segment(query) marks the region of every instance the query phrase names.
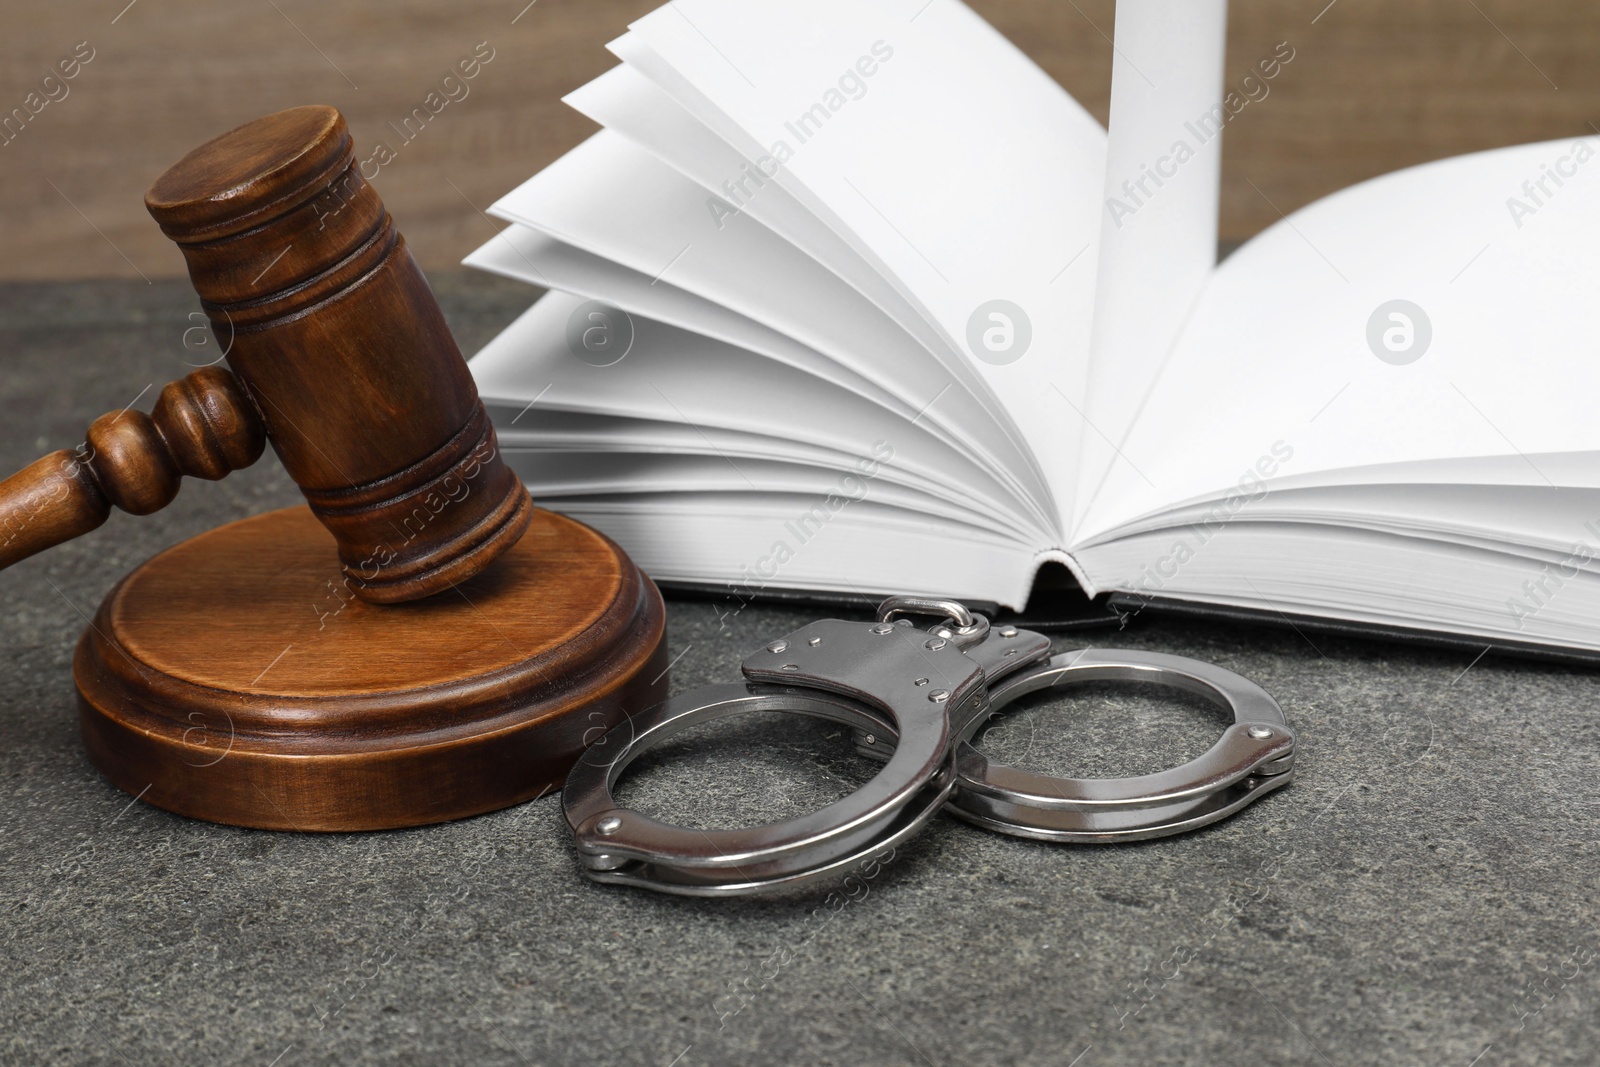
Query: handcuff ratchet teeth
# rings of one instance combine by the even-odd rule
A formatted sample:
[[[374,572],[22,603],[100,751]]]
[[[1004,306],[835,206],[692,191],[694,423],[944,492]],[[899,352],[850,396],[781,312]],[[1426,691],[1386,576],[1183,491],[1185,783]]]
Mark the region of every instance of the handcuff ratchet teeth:
[[[1246,679],[1206,663],[1153,653],[1090,649],[1051,657],[1048,637],[1012,626],[995,627],[956,601],[898,597],[883,602],[873,623],[821,619],[766,645],[743,661],[744,684],[707,686],[669,699],[615,726],[587,749],[567,779],[562,803],[586,875],[594,880],[693,896],[747,895],[839,876],[915,836],[943,806],[962,819],[1009,834],[1058,841],[1095,842],[1130,840],[1181,832],[1220,819],[1291,780],[1294,739],[1275,700]],[[798,713],[840,722],[854,729],[858,749],[887,765],[859,790],[809,815],[745,829],[703,830],[672,826],[616,805],[613,789],[628,765],[645,752],[698,723],[755,711]],[[1097,679],[1131,680],[1180,687],[1232,708],[1237,722],[1210,751],[1183,767],[1140,778],[1091,781],[1055,778],[990,763],[969,741],[981,723],[1027,693]],[[906,615],[935,616],[937,624],[918,630]]]

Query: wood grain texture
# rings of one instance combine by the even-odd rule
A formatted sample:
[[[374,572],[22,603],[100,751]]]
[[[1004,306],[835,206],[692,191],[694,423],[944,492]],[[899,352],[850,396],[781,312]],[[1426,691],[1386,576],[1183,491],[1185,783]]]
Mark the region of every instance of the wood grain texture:
[[[106,413],[91,423],[82,449],[54,451],[0,483],[0,569],[100,527],[114,506],[133,515],[148,515],[166,506],[177,496],[183,475],[214,481],[254,463],[265,450],[265,431],[259,416],[230,372],[209,366],[164,387],[151,414],[130,410]]]
[[[538,510],[527,535],[492,568],[443,598],[379,608],[356,599],[342,582],[334,547],[307,509],[294,507],[234,523],[173,547],[134,571],[111,592],[79,644],[74,665],[82,727],[90,758],[115,785],[154,804],[198,819],[273,829],[364,830],[438,822],[508,806],[558,788],[574,758],[609,726],[666,696],[665,615],[659,593],[612,541],[573,520]]]
[[[159,176],[145,198],[149,212],[181,250],[203,308],[232,368],[260,412],[273,448],[339,546],[346,573],[358,595],[376,603],[396,603],[437,594],[479,572],[523,535],[533,507],[524,487],[503,462],[475,384],[425,278],[372,185],[363,178],[346,121],[333,107],[305,105],[260,117],[204,142]]]
[[[447,269],[499,228],[478,211],[588,135],[593,127],[558,98],[615,63],[603,46],[658,0],[458,0],[354,0],[336,5],[297,0],[241,5],[192,0],[143,0],[124,11],[121,0],[65,0],[52,4],[0,4],[0,111],[14,108],[82,40],[95,55],[0,153],[0,279],[181,275],[183,264],[141,213],[140,198],[152,177],[194,144],[266,111],[320,101],[343,109],[359,145],[391,144],[396,153],[374,179],[427,269]],[[1224,157],[1223,238],[1238,241],[1312,200],[1363,179],[1427,160],[1513,143],[1590,135],[1600,118],[1600,7],[1587,0],[1407,0],[1233,0],[1228,66],[1230,85],[1285,39],[1298,54],[1264,101],[1249,106],[1229,127]],[[1108,102],[1112,0],[973,0],[973,5],[1104,121]],[[404,121],[482,41],[494,52],[457,99],[406,138]]]

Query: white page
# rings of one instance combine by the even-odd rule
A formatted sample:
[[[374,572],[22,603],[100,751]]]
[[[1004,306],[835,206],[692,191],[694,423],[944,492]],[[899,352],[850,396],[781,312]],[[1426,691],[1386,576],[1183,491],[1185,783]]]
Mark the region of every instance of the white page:
[[[1576,564],[1589,569],[1600,569],[1600,490],[1483,484],[1367,484],[1288,489],[1278,486],[1236,511],[1212,503],[1191,505],[1124,528],[1119,537],[1159,530],[1170,530],[1175,536],[1161,556],[1171,555],[1178,539],[1188,538],[1197,550],[1217,528],[1236,522],[1343,526],[1426,538],[1435,541],[1549,560],[1574,555],[1574,545],[1588,545],[1595,559]]]
[[[776,178],[839,233],[880,263],[930,315],[968,366],[995,390],[1036,452],[1059,499],[1066,500],[1076,475],[1077,441],[1093,290],[1091,267],[1100,226],[1096,192],[1104,180],[1104,133],[1087,113],[982,20],[954,0],[861,3],[844,0],[781,0],[755,5],[729,0],[698,0],[657,10],[633,26],[632,34],[679,77],[671,84],[625,44],[616,49],[748,157],[786,139],[793,151]],[[980,361],[968,351],[968,324],[990,325],[986,305],[999,299],[1024,310],[1031,327],[1031,344],[1020,359],[1002,366]],[[699,100],[680,96],[684,84],[692,85]],[[854,72],[874,68],[870,81]],[[703,100],[715,113],[695,109]]]
[[[583,299],[552,291],[486,346],[470,364],[481,393],[497,400],[532,391],[543,409],[585,411],[683,423],[699,431],[717,428],[757,434],[773,427],[773,410],[783,410],[785,435],[800,443],[827,448],[860,459],[877,459],[904,476],[909,484],[982,512],[1005,517],[1011,528],[1035,541],[1035,532],[982,474],[937,435],[908,420],[900,419],[793,369],[754,359],[747,352],[646,319],[635,319],[633,348],[613,366],[592,366],[575,357],[567,346],[567,324]],[[767,489],[752,477],[746,485],[753,492]]]
[[[700,296],[569,245],[538,231],[514,224],[464,259],[465,265],[607,303],[616,308],[731,344],[804,371],[863,397],[901,417],[913,419],[919,410],[867,377],[778,332]]]
[[[841,451],[764,434],[617,415],[603,415],[584,410],[557,409],[540,406],[546,391],[537,386],[527,400],[484,398],[485,405],[496,426],[498,439],[504,448],[529,451],[705,455],[814,464],[841,470],[853,466],[860,458]],[[890,467],[881,474],[886,480],[904,480],[902,472]]]
[[[842,278],[931,351],[946,343],[924,316],[871,263],[772,178],[781,164],[770,153],[749,161],[647,77],[623,64],[568,95],[563,101],[601,125],[647,151],[706,190],[706,210],[720,229],[733,215],[745,213]]]
[[[890,286],[845,239],[836,234],[773,177],[782,164],[768,152],[752,162],[640,71],[623,63],[564,97],[563,102],[608,130],[617,133],[699,184],[709,193],[706,211],[720,218],[746,212],[842,276],[852,271],[852,263],[871,276],[862,280],[882,292]],[[876,293],[866,293],[881,305]]]
[[[812,445],[722,427],[698,426],[640,418],[596,415],[583,407],[545,408],[542,396],[536,415],[525,415],[526,405],[485,402],[497,424],[524,415],[522,423],[498,434],[501,447],[509,454],[537,455],[544,466],[526,468],[541,471],[539,482],[528,482],[540,497],[565,490],[543,476],[570,456],[589,463],[588,457],[609,456],[644,467],[660,459],[664,465],[655,469],[663,476],[671,475],[674,462],[686,458],[705,460],[722,469],[733,488],[756,493],[791,490],[789,483],[766,485],[754,472],[794,466],[830,472],[834,482],[861,469],[862,457]],[[953,518],[1004,536],[1017,537],[1004,518],[959,496],[944,483],[920,478],[890,463],[877,468],[871,483],[917,494],[929,513]],[[689,491],[692,487],[661,481],[643,488],[632,481],[608,485],[590,483],[584,491],[615,496]],[[588,472],[598,478],[599,468],[590,466]]]
[[[490,213],[553,235],[564,242],[665,279],[763,323],[876,380],[924,410],[923,418],[969,448],[998,480],[1013,486],[1020,502],[1039,512],[1040,522],[1054,525],[1055,517],[1041,507],[1050,496],[1026,453],[1017,449],[981,401],[932,369],[927,352],[860,294],[746,215],[717,228],[703,207],[703,190],[643,151],[604,130],[498,201]]]
[[[1564,484],[1562,469],[1538,465],[1543,453],[1600,453],[1600,423],[1593,416],[1593,397],[1600,394],[1600,370],[1589,313],[1600,264],[1600,139],[1586,138],[1498,149],[1411,168],[1352,187],[1303,209],[1261,234],[1220,266],[1123,449],[1129,461],[1113,470],[1079,534],[1086,541],[1140,515],[1231,485],[1281,441],[1294,451],[1274,476],[1337,483],[1352,468],[1394,467],[1393,480],[1430,480],[1428,464],[1453,464],[1465,457],[1493,457],[1532,484]],[[1432,338],[1413,363],[1388,362],[1417,354],[1415,328],[1410,352],[1388,352],[1382,334],[1403,345],[1406,331],[1383,311],[1396,299],[1422,307]],[[1535,207],[1523,188],[1543,178],[1548,192]],[[1546,174],[1555,168],[1571,171],[1558,188]],[[1536,208],[1514,216],[1512,198]],[[1377,350],[1368,340],[1375,323]]]
[[[659,494],[667,486],[675,493],[747,493],[753,481],[765,492],[827,498],[831,493],[854,502],[866,500],[966,526],[1002,538],[1015,539],[1015,531],[990,517],[881,477],[849,479],[838,468],[787,462],[740,460],[736,465],[717,455],[624,454],[613,452],[584,452],[505,449],[506,462],[530,486],[540,486],[539,496],[573,497],[630,494]]]
[[[1117,0],[1111,103],[1096,295],[1081,472],[1079,519],[1108,470],[1118,462],[1118,450],[1215,264],[1223,130],[1229,113],[1223,87],[1227,0]]]
[[[637,564],[659,582],[737,583],[744,597],[767,588],[818,590],[880,598],[891,593],[937,595],[970,600],[995,600],[1015,608],[1027,599],[1035,567],[1034,552],[1017,542],[866,499],[841,508],[818,530],[804,519],[820,502],[816,495],[684,493],[608,500],[583,497],[545,499],[542,503],[601,530],[624,546]]]
[[[1600,451],[1513,455],[1456,457],[1340,468],[1297,475],[1287,473],[1290,463],[1279,463],[1277,476],[1264,477],[1264,472],[1253,468],[1226,486],[1174,504],[1165,504],[1139,517],[1126,521],[1086,543],[1099,543],[1131,530],[1156,528],[1169,524],[1173,516],[1242,494],[1256,499],[1270,482],[1271,499],[1303,489],[1339,491],[1372,485],[1378,491],[1352,515],[1380,514],[1372,510],[1388,486],[1458,486],[1486,488],[1581,490],[1600,488]]]
[[[485,405],[496,426],[500,445],[507,450],[550,454],[599,454],[715,457],[725,464],[731,459],[742,470],[744,460],[807,465],[840,473],[858,469],[862,456],[789,438],[721,427],[597,413],[588,406],[594,399],[563,391],[562,407],[548,407],[545,402],[554,392],[554,383],[547,382],[530,391],[528,400],[485,398]],[[971,520],[986,528],[1016,532],[1016,526],[1005,512],[956,488],[941,466],[939,479],[920,477],[893,463],[880,467],[874,477],[884,483],[904,486],[965,511]],[[1037,540],[1022,534],[1021,540]]]
[[[1282,614],[1301,614],[1373,624],[1449,631],[1494,640],[1522,640],[1600,649],[1600,576],[1591,570],[1572,570],[1539,606],[1525,599],[1523,610],[1513,611],[1510,602],[1527,596],[1525,584],[1545,577],[1547,564],[1506,552],[1474,549],[1376,531],[1326,526],[1277,527],[1266,523],[1239,522],[1222,528],[1203,550],[1182,566],[1172,584],[1154,592]],[[1089,550],[1081,559],[1106,585],[1115,585],[1163,549],[1169,534],[1144,534]]]

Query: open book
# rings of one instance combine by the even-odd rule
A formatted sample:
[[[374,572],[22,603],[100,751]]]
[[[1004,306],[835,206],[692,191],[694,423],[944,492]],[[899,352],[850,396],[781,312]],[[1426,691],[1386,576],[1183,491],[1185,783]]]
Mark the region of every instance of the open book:
[[[566,99],[605,129],[493,205],[510,226],[466,263],[551,290],[471,362],[508,457],[541,502],[613,535],[656,580],[758,592],[937,593],[1023,609],[1043,568],[1122,602],[1201,605],[1488,643],[1600,651],[1600,371],[1592,309],[1600,276],[1600,168],[1591,137],[1502,149],[1418,166],[1355,186],[1285,218],[1215,265],[1222,131],[1246,107],[1269,107],[1272,82],[1294,77],[1294,42],[1224,63],[1224,0],[1120,0],[1109,131],[959,0],[681,0],[648,14],[609,47],[623,62]]]

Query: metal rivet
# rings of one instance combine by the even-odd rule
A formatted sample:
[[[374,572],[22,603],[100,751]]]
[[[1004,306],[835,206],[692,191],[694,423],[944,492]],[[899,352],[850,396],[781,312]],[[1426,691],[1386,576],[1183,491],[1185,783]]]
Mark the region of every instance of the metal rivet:
[[[1259,781],[1254,778],[1248,778],[1244,781],[1243,785],[1246,790],[1253,790],[1259,785]]]
[[[1012,638],[1017,636],[1019,632],[1016,627],[1004,627],[1000,632],[1000,636],[1007,638]]]
[[[871,633],[877,635],[887,635],[892,633],[894,629],[894,625],[887,623],[879,623],[874,625],[870,629]]]
[[[875,735],[869,733],[864,736],[864,740],[865,744],[870,746],[876,744],[876,739]]]
[[[937,637],[927,641],[925,647],[930,650],[939,650],[945,647],[948,642],[943,638]]]
[[[919,678],[914,681],[914,686],[921,687],[928,685],[930,681],[930,678],[922,677],[924,678]]]
[[[781,669],[785,671],[799,671],[799,665],[794,663],[788,663],[783,665]]]
[[[949,692],[941,689],[932,691],[928,695],[929,702],[939,703],[943,703],[949,699]]]
[[[947,639],[953,637],[955,633],[948,627],[942,626],[932,631],[936,636]]]
[[[1254,725],[1247,728],[1247,732],[1248,736],[1254,739],[1261,740],[1269,739],[1275,736],[1275,732],[1271,729],[1264,726]]]
[[[608,836],[616,833],[622,826],[622,819],[617,816],[613,815],[602,818],[595,825],[596,831],[602,835]]]
[[[807,642],[809,646],[814,647],[819,646],[822,642],[822,637],[810,637]]]
[[[787,642],[780,640],[776,640],[765,646],[770,653],[776,654],[784,652],[788,647]]]

